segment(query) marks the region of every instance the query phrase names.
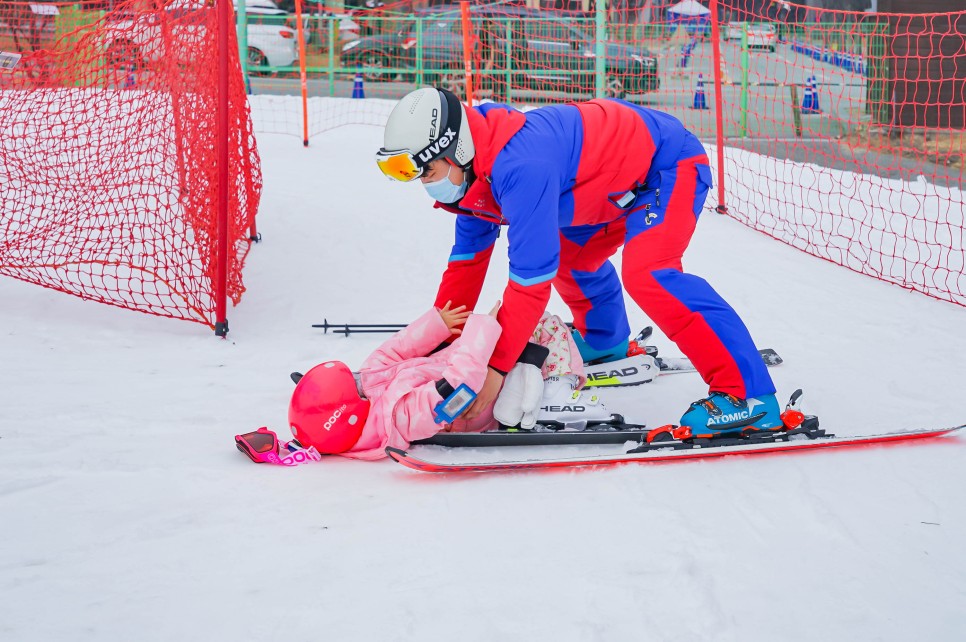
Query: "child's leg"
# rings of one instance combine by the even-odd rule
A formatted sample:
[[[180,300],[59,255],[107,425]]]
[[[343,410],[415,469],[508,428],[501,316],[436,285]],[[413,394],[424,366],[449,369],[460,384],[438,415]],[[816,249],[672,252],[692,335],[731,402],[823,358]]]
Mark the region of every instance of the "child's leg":
[[[534,341],[547,348],[549,353],[541,368],[543,377],[558,376],[573,374],[578,377],[580,387],[584,384],[586,380],[581,356],[570,329],[560,317],[548,313],[543,316],[534,333]]]

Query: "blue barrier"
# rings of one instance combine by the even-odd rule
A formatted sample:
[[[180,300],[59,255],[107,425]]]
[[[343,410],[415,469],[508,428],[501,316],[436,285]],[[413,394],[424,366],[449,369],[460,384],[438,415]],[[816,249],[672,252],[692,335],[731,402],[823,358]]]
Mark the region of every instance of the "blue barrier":
[[[861,56],[829,50],[799,42],[791,42],[791,49],[792,51],[812,58],[817,61],[823,62],[863,76],[865,71],[865,66]]]

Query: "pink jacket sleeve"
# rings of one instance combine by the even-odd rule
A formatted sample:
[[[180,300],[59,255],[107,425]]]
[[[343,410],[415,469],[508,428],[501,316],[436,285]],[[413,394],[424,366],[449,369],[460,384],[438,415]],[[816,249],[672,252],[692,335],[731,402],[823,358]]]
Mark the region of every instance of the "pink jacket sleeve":
[[[388,342],[368,359],[361,372],[363,388],[372,400],[369,417],[357,447],[341,455],[361,459],[378,459],[384,457],[385,446],[405,448],[414,440],[430,437],[443,428],[434,421],[434,408],[442,399],[435,386],[437,380],[444,377],[454,388],[464,383],[476,392],[480,390],[486,378],[488,362],[501,332],[500,324],[491,316],[474,314],[469,317],[461,334],[452,345],[432,355],[406,358],[405,355],[424,354],[423,350],[407,343],[401,333]],[[439,345],[440,336],[427,331],[423,347]]]
[[[468,318],[462,333],[454,344],[439,354],[446,359],[442,377],[455,388],[464,383],[477,393],[482,387],[487,375],[487,365],[501,333],[501,328],[497,320],[490,315],[474,314]],[[436,389],[434,380],[421,385],[399,398],[393,410],[395,428],[403,439],[408,442],[429,437],[437,433],[443,426],[435,423],[433,410],[442,398]]]
[[[465,382],[475,393],[481,389],[487,374],[487,365],[501,334],[501,327],[496,318],[486,314],[472,314],[468,319],[460,336],[447,351],[444,377],[454,388]]]

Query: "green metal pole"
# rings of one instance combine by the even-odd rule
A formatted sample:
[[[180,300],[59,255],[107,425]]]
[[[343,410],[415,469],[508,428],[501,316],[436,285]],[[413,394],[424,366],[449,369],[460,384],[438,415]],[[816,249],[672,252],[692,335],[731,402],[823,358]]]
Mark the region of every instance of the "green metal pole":
[[[340,20],[337,16],[345,15],[345,0],[325,0],[325,5],[330,14],[326,17],[329,25],[329,62],[328,66],[329,96],[331,97],[335,96],[336,47],[339,46],[340,41],[339,34]],[[339,65],[343,64],[340,56]]]
[[[606,23],[606,0],[597,0],[596,4],[595,23],[595,96],[602,99],[605,95],[606,77],[606,42],[607,38]]]
[[[335,48],[338,42],[337,32],[338,30],[337,18],[331,15],[325,17],[328,24],[329,47],[328,64],[328,74],[329,94],[330,98],[335,96]]]
[[[505,99],[507,104],[511,104],[512,82],[512,51],[511,42],[512,34],[511,23],[507,19],[506,26],[505,57],[505,80],[506,94]]]
[[[424,69],[423,32],[423,18],[416,17],[416,74],[416,86],[419,88],[424,86]]]
[[[747,121],[749,105],[749,92],[748,88],[750,63],[748,41],[748,22],[742,23],[742,34],[741,45],[742,49],[741,58],[741,87],[739,136],[743,137],[747,136]]]
[[[237,24],[236,28],[239,51],[239,55],[243,77],[247,86],[249,85],[248,74],[248,27],[246,5],[246,0],[238,0],[237,5]]]
[[[887,98],[887,86],[889,75],[887,53],[887,40],[889,24],[871,24],[872,30],[868,44],[868,52],[864,59],[864,74],[867,80],[867,86],[866,113],[871,114],[873,123],[884,124],[891,122],[891,116],[889,102]]]

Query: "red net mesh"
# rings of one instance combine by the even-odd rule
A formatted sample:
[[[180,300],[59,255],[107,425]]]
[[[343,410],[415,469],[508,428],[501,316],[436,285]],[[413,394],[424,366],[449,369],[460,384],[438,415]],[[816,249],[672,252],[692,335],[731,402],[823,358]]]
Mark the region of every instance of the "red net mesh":
[[[716,164],[719,141],[724,151],[724,203],[714,192],[710,205],[724,205],[731,216],[786,243],[854,270],[946,300],[966,305],[963,175],[966,65],[966,13],[907,15],[837,11],[772,0],[720,0],[715,31],[708,1],[618,0],[599,14],[592,2],[558,0],[538,3],[478,2],[471,4],[470,44],[476,98],[507,102],[522,108],[612,95],[671,113],[702,138]],[[316,32],[306,49],[309,133],[348,123],[383,123],[395,100],[418,86],[443,85],[466,97],[460,6],[403,1],[338,17],[314,17],[308,4],[308,26]],[[252,78],[260,128],[301,133],[300,103],[282,98],[286,80],[297,95],[297,67],[273,69],[274,76]],[[720,82],[720,128],[715,83]],[[812,0],[811,5],[832,5],[831,0]],[[353,91],[370,99],[352,101]],[[712,33],[719,34],[717,53]]]
[[[0,273],[97,301],[159,315],[214,324],[216,263],[218,241],[217,79],[218,59],[216,10],[199,2],[122,2],[84,2],[68,4],[4,3],[0,6],[0,50],[9,65],[21,56],[15,67],[0,71],[0,164],[4,193],[0,206]],[[227,295],[237,304],[243,291],[242,270],[261,190],[261,175],[233,31],[230,35],[229,200]]]
[[[729,214],[751,226],[803,250],[865,274],[959,304],[966,304],[963,150],[966,13],[911,16],[830,11],[786,4],[778,15],[759,10],[742,12],[739,19],[774,25],[777,43],[775,54],[764,48],[744,54],[741,38],[754,45],[764,42],[755,34],[723,41],[722,54],[729,81],[723,88],[726,200]]]

